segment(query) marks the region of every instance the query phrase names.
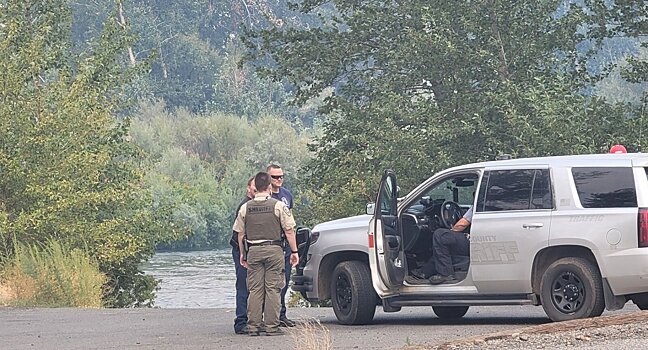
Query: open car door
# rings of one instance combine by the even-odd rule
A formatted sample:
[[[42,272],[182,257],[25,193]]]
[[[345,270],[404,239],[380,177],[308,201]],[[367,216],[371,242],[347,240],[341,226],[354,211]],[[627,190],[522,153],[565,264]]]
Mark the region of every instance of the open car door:
[[[405,276],[406,266],[402,237],[397,212],[397,200],[398,194],[395,174],[390,170],[386,170],[382,178],[376,203],[373,221],[374,227],[371,227],[375,235],[375,239],[376,247],[375,252],[378,275],[382,283],[374,284],[379,295],[383,296],[395,293],[402,284]]]

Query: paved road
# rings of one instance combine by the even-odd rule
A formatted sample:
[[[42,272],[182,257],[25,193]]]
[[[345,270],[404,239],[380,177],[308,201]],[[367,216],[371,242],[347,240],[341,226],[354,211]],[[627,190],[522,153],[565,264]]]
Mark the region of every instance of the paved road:
[[[302,325],[291,329],[289,335],[280,337],[254,337],[235,335],[232,329],[233,309],[26,309],[0,308],[0,349],[234,349],[238,350],[257,349],[314,349],[306,343],[330,337],[333,349],[380,349],[399,348],[410,344],[435,343],[465,337],[549,322],[540,307],[524,306],[505,307],[472,307],[465,317],[452,323],[444,322],[436,318],[429,307],[403,308],[402,312],[386,314],[378,310],[373,324],[364,326],[342,326],[337,323],[331,308],[289,309],[288,316],[302,321]],[[636,307],[630,302],[623,311],[637,311]],[[315,324],[318,319],[322,326]]]

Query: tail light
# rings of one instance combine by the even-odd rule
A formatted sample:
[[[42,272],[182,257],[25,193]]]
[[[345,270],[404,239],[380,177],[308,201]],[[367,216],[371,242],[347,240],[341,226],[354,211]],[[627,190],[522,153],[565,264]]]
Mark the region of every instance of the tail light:
[[[648,247],[648,208],[640,208],[638,215],[638,247]]]

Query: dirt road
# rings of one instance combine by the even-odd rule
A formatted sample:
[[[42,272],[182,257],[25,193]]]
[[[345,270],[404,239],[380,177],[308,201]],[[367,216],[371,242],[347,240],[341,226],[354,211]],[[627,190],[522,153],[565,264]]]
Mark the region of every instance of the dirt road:
[[[331,308],[289,309],[288,316],[301,321],[301,325],[290,330],[289,335],[280,337],[251,337],[234,334],[232,329],[233,309],[28,309],[0,308],[0,349],[234,349],[238,350],[255,349],[308,349],[308,343],[330,339],[333,349],[382,349],[399,348],[416,344],[435,344],[550,322],[540,308],[528,306],[510,307],[473,307],[463,319],[452,322],[438,320],[428,307],[405,308],[399,313],[386,314],[378,310],[373,324],[365,326],[342,326],[337,323]],[[638,310],[630,302],[625,309],[614,314]]]

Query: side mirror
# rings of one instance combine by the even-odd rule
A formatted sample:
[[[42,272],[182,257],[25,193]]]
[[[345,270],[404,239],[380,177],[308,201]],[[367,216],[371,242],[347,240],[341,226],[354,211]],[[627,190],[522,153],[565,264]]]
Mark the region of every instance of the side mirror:
[[[370,215],[374,215],[375,211],[375,203],[368,203],[366,207],[366,214]]]

